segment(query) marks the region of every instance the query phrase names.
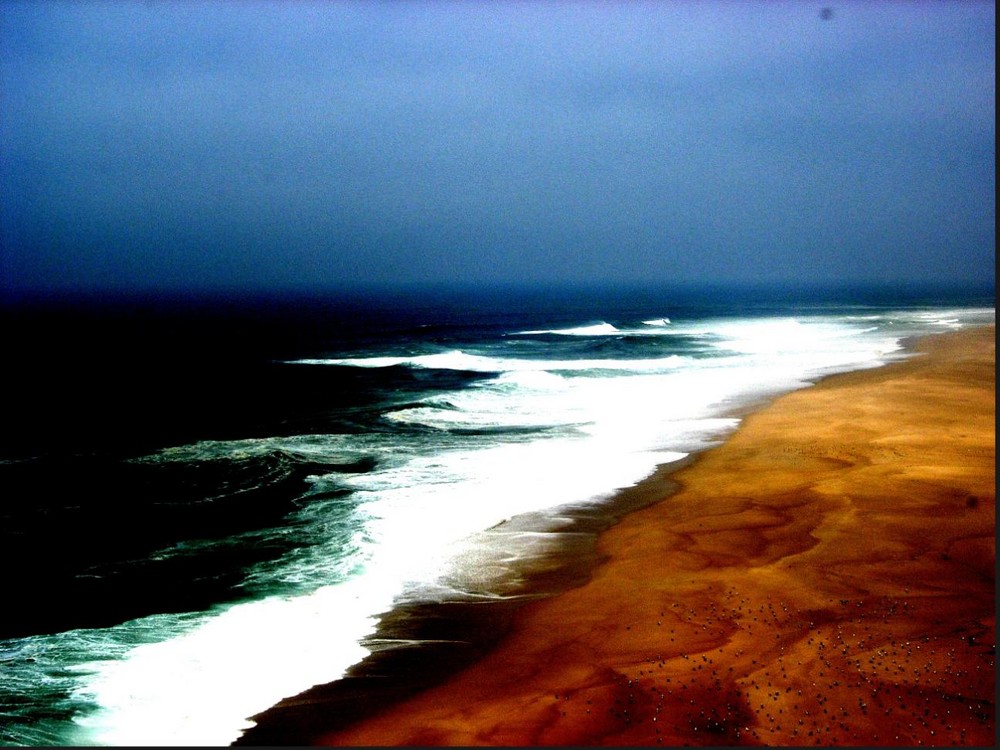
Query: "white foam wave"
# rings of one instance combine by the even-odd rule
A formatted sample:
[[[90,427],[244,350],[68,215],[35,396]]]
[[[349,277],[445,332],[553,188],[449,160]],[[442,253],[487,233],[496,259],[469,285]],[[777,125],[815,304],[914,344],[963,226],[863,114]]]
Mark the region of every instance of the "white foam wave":
[[[92,675],[73,697],[98,704],[99,710],[74,718],[78,731],[74,743],[131,746],[226,746],[254,723],[246,718],[312,685],[330,681],[369,654],[358,642],[373,631],[378,619],[371,614],[387,610],[397,585],[374,576],[368,576],[321,589],[311,595],[289,599],[273,598],[236,605],[207,618],[183,634],[167,640],[135,646],[122,660],[82,664],[76,670]]]
[[[595,323],[597,324],[560,329],[553,329],[522,331],[517,335],[555,335],[578,336],[597,336],[618,335],[622,332],[613,325],[605,322]]]
[[[995,322],[995,310],[991,308],[957,308],[955,309],[940,309],[917,311],[912,314],[913,319],[921,323],[953,329],[961,328],[967,325]]]
[[[895,332],[891,334],[872,333],[877,329],[868,325],[866,328],[823,319],[771,318],[761,319],[716,321],[699,326],[694,332],[703,336],[709,344],[715,348],[740,355],[763,356],[774,362],[797,360],[804,373],[813,370],[819,372],[831,366],[839,366],[845,369],[877,361],[900,348],[900,337]],[[866,330],[873,335],[864,335]]]
[[[559,329],[530,330],[517,332],[515,336],[556,335],[590,337],[659,336],[676,333],[667,329],[671,324],[670,318],[661,318],[641,322],[644,327],[632,328],[621,328],[608,323],[601,323],[592,325]]]
[[[430,369],[444,369],[477,372],[499,372],[505,369],[496,358],[471,354],[458,350],[414,356],[387,356],[352,358],[306,359],[295,360],[293,364],[337,365],[370,368],[380,368],[398,366],[406,366]]]
[[[329,365],[368,368],[379,368],[395,366],[403,366],[425,369],[444,369],[471,372],[500,373],[513,371],[522,372],[621,371],[654,371],[671,369],[682,365],[687,361],[685,357],[674,355],[657,358],[633,359],[574,359],[552,360],[496,357],[470,354],[459,350],[447,352],[414,356],[323,359],[311,359],[295,360],[297,364]]]

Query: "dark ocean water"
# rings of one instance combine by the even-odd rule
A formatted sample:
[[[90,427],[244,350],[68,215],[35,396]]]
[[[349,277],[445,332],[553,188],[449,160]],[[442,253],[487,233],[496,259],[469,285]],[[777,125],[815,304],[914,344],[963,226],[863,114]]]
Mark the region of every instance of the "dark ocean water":
[[[994,321],[993,290],[632,288],[555,290],[424,290],[256,298],[88,299],[9,304],[1,308],[6,396],[0,440],[0,557],[6,575],[0,633],[0,742],[7,744],[227,744],[248,726],[246,719],[284,697],[338,677],[367,654],[364,643],[382,612],[401,603],[459,594],[494,596],[518,568],[511,560],[532,554],[526,533],[485,541],[481,532],[522,513],[550,513],[567,504],[601,503],[664,463],[713,444],[736,426],[733,410],[802,386],[830,372],[877,366],[901,356],[904,339]]]

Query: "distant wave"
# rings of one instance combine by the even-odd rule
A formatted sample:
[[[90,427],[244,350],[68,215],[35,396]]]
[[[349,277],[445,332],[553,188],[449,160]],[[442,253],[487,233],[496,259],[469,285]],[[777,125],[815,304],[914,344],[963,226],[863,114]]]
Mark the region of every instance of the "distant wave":
[[[317,359],[301,359],[292,361],[291,364],[346,366],[368,368],[381,368],[401,366],[429,369],[444,369],[477,372],[502,372],[511,368],[503,364],[504,360],[480,355],[470,354],[459,350],[412,356],[387,356]],[[536,369],[546,369],[544,366]]]
[[[573,327],[561,329],[528,330],[518,332],[514,335],[526,336],[535,335],[550,335],[592,337],[612,336],[661,335],[674,332],[668,329],[671,324],[671,320],[665,317],[641,321],[643,327],[621,328],[606,322],[602,322],[590,325]]]
[[[445,369],[472,372],[541,372],[564,371],[618,371],[639,372],[662,371],[676,369],[689,360],[684,356],[674,355],[658,358],[634,359],[592,359],[540,360],[509,358],[498,358],[472,354],[457,350],[447,352],[415,356],[343,358],[331,359],[308,359],[294,360],[291,364],[297,364],[378,368],[400,366],[427,369]]]
[[[596,324],[562,329],[532,330],[519,332],[517,335],[556,335],[579,336],[593,336],[616,335],[622,333],[619,329],[609,323],[601,322]]]

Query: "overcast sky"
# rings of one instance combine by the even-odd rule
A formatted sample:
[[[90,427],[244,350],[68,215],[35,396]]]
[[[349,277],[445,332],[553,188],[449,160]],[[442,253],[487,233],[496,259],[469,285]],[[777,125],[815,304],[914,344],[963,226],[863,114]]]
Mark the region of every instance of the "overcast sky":
[[[373,282],[448,280],[490,283],[514,281],[992,281],[995,261],[995,7],[989,2],[659,2],[650,4],[434,2],[0,2],[0,203],[3,290],[324,287]]]

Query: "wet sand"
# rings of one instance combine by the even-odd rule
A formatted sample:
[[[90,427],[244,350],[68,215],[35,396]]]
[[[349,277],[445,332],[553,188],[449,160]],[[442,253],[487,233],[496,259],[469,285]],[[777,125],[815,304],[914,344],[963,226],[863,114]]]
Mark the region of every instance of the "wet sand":
[[[632,513],[598,537],[598,563],[585,584],[511,612],[508,630],[492,649],[442,682],[354,723],[330,702],[324,732],[322,715],[309,729],[311,742],[326,745],[795,745],[993,745],[995,740],[995,330],[993,326],[923,339],[915,347],[921,356],[882,368],[833,376],[810,388],[784,396],[748,418],[729,440],[671,476],[681,488],[667,499]]]

